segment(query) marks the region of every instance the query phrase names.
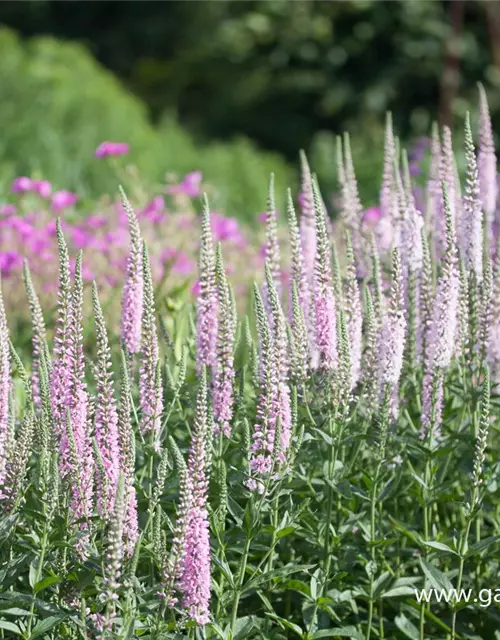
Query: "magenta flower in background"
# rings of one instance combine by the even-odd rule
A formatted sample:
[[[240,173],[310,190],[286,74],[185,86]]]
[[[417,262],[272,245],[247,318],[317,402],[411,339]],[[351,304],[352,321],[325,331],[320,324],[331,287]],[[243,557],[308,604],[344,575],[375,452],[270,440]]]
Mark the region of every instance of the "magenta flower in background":
[[[105,141],[100,144],[97,148],[94,153],[95,157],[100,158],[114,156],[114,157],[119,156],[126,155],[129,151],[129,144],[121,142],[117,142]]]
[[[105,216],[101,215],[93,215],[89,217],[85,220],[85,224],[89,227],[93,229],[96,229],[101,227],[105,225],[107,221]]]
[[[241,234],[238,222],[236,219],[214,212],[211,215],[211,223],[213,235],[215,241],[226,240],[233,240],[239,242],[244,239]]]
[[[52,191],[52,187],[50,182],[45,180],[33,180],[32,183],[32,191],[36,193],[41,197],[47,199],[51,197]]]
[[[15,178],[13,182],[11,187],[11,191],[18,193],[25,193],[31,191],[33,187],[33,182],[30,178],[23,176]]]
[[[58,212],[66,208],[73,206],[78,200],[78,196],[74,193],[70,192],[66,190],[61,190],[55,192],[52,197],[51,207],[54,212]]]
[[[379,222],[382,216],[381,207],[379,206],[373,206],[364,210],[363,215],[363,224],[371,229]]]
[[[18,268],[22,265],[22,258],[17,252],[13,251],[9,251],[5,252],[0,252],[0,274],[4,276],[9,276],[12,272],[14,270]]]
[[[4,204],[0,205],[0,216],[3,216],[8,217],[16,214],[17,209],[15,205],[6,203],[7,204]]]
[[[158,223],[162,222],[165,216],[164,214],[165,208],[164,198],[161,196],[157,196],[146,205],[142,211],[141,216],[150,221],[154,223]]]
[[[179,195],[183,194],[193,198],[201,195],[201,189],[202,173],[199,171],[195,171],[187,174],[180,184],[167,186],[166,193],[169,195]]]

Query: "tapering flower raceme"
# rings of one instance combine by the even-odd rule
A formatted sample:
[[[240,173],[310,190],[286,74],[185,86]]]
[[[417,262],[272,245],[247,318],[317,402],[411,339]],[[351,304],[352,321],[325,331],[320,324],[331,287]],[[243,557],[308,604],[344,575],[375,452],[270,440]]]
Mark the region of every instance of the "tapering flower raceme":
[[[392,197],[394,186],[394,165],[396,157],[396,151],[392,120],[392,115],[389,111],[386,116],[385,140],[384,145],[384,158],[382,184],[380,195],[380,202],[381,216],[389,218],[391,214]]]
[[[105,589],[103,594],[108,608],[107,612],[108,622],[114,616],[115,602],[118,598],[117,592],[121,585],[121,579],[123,566],[124,552],[123,535],[125,508],[124,500],[125,496],[123,475],[120,473],[117,483],[116,490],[116,495],[113,510],[109,517],[110,523],[107,544],[107,552],[104,567],[104,585]]]
[[[400,255],[398,250],[394,248],[392,263],[392,277],[389,306],[378,335],[378,367],[379,401],[382,397],[387,384],[391,388],[392,406],[393,415],[397,415],[397,400],[399,381],[401,374],[405,341],[406,326],[403,277]]]
[[[441,160],[440,171],[440,182],[446,184],[451,218],[454,228],[459,229],[461,222],[457,208],[457,190],[459,193],[459,187],[457,180],[454,153],[453,154],[452,135],[451,131],[448,126],[444,126],[442,132]],[[440,190],[441,205],[438,218],[434,230],[434,237],[439,254],[445,253],[446,245],[446,223],[444,209],[442,202],[442,186]]]
[[[3,483],[7,456],[7,447],[9,439],[9,392],[11,383],[10,372],[10,355],[8,330],[0,279],[0,487]]]
[[[157,438],[161,428],[161,417],[163,410],[163,401],[159,368],[159,351],[156,321],[154,292],[151,269],[146,244],[143,243],[143,267],[144,293],[142,323],[142,335],[140,357],[139,386],[140,398],[140,405],[142,412],[140,428],[143,435],[151,431]]]
[[[137,218],[134,211],[123,190],[120,188],[123,209],[127,213],[130,237],[130,246],[126,268],[126,278],[123,291],[121,326],[121,339],[125,351],[130,354],[139,352],[141,340],[141,326],[143,302],[143,286],[142,243],[140,230]]]
[[[291,401],[288,380],[290,367],[288,349],[288,343],[285,318],[272,277],[270,267],[266,264],[265,271],[271,316],[271,334],[273,358],[275,359],[279,382],[276,392],[277,414],[275,420],[280,426],[279,451],[273,451],[277,461],[281,463],[285,461],[291,438]]]
[[[385,303],[383,290],[382,275],[379,255],[376,243],[375,237],[372,233],[371,242],[371,259],[372,267],[371,271],[372,295],[375,318],[378,327],[381,323],[384,311]]]
[[[258,285],[254,282],[255,309],[259,339],[259,353],[258,382],[259,390],[256,415],[250,448],[249,464],[251,476],[247,484],[250,490],[262,493],[264,489],[264,485],[261,479],[271,472],[273,467],[273,456],[278,413],[278,397],[277,390],[280,383],[280,379],[269,320],[260,292]]]
[[[480,193],[480,197],[489,229],[491,226],[496,208],[498,187],[497,186],[497,163],[495,151],[491,120],[486,93],[483,86],[479,83],[479,137],[478,162],[478,172]]]
[[[197,342],[197,368],[199,373],[204,365],[210,368],[215,366],[217,354],[217,293],[215,269],[215,256],[210,219],[210,211],[207,197],[204,193],[201,223],[201,242],[199,260],[199,294],[197,298],[196,316]]]
[[[21,496],[31,449],[31,445],[35,422],[35,417],[32,409],[28,409],[25,414],[15,438],[11,438],[6,451],[4,453],[5,460],[3,478],[0,475],[0,502],[3,508],[7,513],[14,510]]]
[[[491,309],[491,320],[489,324],[488,345],[488,361],[491,371],[492,379],[496,382],[500,382],[500,250],[497,246],[493,277],[493,287]],[[497,243],[500,245],[500,238]]]
[[[425,229],[421,229],[422,256],[422,268],[420,272],[418,285],[419,289],[418,304],[419,305],[418,316],[417,350],[419,354],[421,362],[425,362],[427,351],[427,337],[431,319],[434,294],[433,277],[433,268],[428,239]]]
[[[437,222],[442,217],[442,198],[441,175],[440,167],[442,154],[439,133],[439,128],[437,123],[433,123],[431,137],[431,147],[429,172],[426,189],[426,211],[425,216],[426,222],[429,226],[429,229],[435,230]]]
[[[417,273],[421,270],[423,262],[422,232],[423,226],[423,221],[421,213],[417,210],[410,180],[407,158],[405,154],[403,157],[403,167],[405,178],[404,183],[400,192],[400,206],[403,211],[403,220],[401,230],[401,256],[406,277],[411,273]]]
[[[96,349],[97,353],[96,366],[96,397],[95,424],[95,436],[105,474],[105,478],[98,476],[98,510],[102,517],[106,519],[113,513],[115,499],[120,468],[120,454],[118,424],[118,414],[114,394],[111,367],[111,351],[109,345],[105,322],[100,303],[97,286],[94,280],[92,288],[93,306],[96,336]]]
[[[457,268],[456,243],[446,184],[443,184],[443,197],[446,220],[447,247],[442,262],[442,273],[438,283],[433,306],[432,316],[427,337],[427,349],[423,389],[422,412],[422,429],[421,436],[425,437],[432,423],[433,434],[438,434],[441,420],[441,410],[443,375],[450,365],[454,353],[459,311],[459,277]]]
[[[314,309],[314,350],[312,356],[312,363],[314,368],[319,368],[324,371],[335,369],[337,362],[336,307],[334,293],[331,278],[330,248],[326,231],[325,216],[317,184],[313,181],[313,187],[316,221],[317,249],[316,256],[313,291]]]
[[[296,282],[292,282],[292,322],[291,326],[294,345],[293,372],[296,382],[302,385],[306,382],[310,359],[307,328],[304,316],[303,309],[300,304]]]
[[[91,429],[88,397],[85,380],[85,366],[83,348],[83,289],[82,266],[82,255],[80,251],[76,260],[74,279],[70,302],[71,306],[70,323],[68,330],[68,358],[71,364],[70,375],[70,389],[67,397],[66,414],[66,438],[70,427],[75,447],[76,458],[72,455],[70,465],[66,467],[64,459],[61,460],[61,471],[63,476],[70,476],[76,472],[81,481],[76,485],[72,483],[72,500],[71,505],[76,521],[91,516],[93,503],[93,486],[94,468],[92,452]],[[62,437],[61,442],[61,451],[66,451],[69,444]],[[86,529],[88,524],[84,522],[81,526]]]
[[[23,275],[30,309],[32,324],[32,387],[33,399],[37,408],[40,408],[41,402],[39,386],[39,372],[40,354],[43,349],[48,362],[49,356],[46,338],[45,321],[39,300],[34,288],[27,260],[24,261]]]
[[[486,359],[488,351],[490,330],[492,315],[493,274],[493,266],[490,257],[486,255],[484,267],[483,278],[480,286],[479,295],[479,337],[478,341],[479,353],[479,357],[482,364]]]
[[[466,181],[463,202],[463,218],[459,229],[461,254],[468,274],[473,270],[477,282],[482,281],[483,269],[483,255],[482,251],[483,241],[483,234],[482,225],[483,221],[482,204],[480,198],[478,173],[470,122],[469,114],[467,114],[465,124]]]
[[[278,224],[274,190],[274,173],[270,176],[266,212],[266,234],[265,257],[278,293],[281,294],[281,278],[280,251],[278,237]],[[267,283],[263,284],[263,299],[267,309],[268,307],[268,298]]]
[[[360,377],[361,367],[362,343],[362,313],[360,295],[358,283],[356,277],[356,270],[354,254],[348,231],[346,234],[346,258],[347,262],[346,271],[346,283],[344,301],[344,314],[346,323],[349,342],[350,372],[350,389],[353,389]]]
[[[56,224],[59,258],[59,280],[57,318],[54,338],[53,359],[50,375],[52,410],[56,435],[64,439],[66,416],[66,408],[68,404],[68,398],[71,387],[72,375],[72,366],[70,352],[69,327],[72,321],[71,316],[71,281],[68,249],[62,231],[59,219]],[[60,449],[60,462],[64,466],[66,451]]]
[[[370,414],[377,406],[378,395],[377,372],[377,343],[378,325],[375,313],[372,296],[369,287],[365,285],[364,294],[364,303],[365,317],[364,321],[365,329],[365,348],[363,358],[363,369],[362,373],[363,391],[363,395],[366,400],[366,406]]]
[[[362,273],[364,269],[363,258],[363,244],[361,234],[362,206],[360,201],[357,181],[355,173],[351,150],[349,134],[344,133],[344,168],[342,173],[344,179],[341,185],[342,197],[342,207],[341,214],[346,228],[350,231],[357,265],[358,268]]]
[[[314,203],[312,187],[312,177],[310,168],[305,154],[302,150],[300,154],[301,168],[301,183],[300,204],[301,208],[300,227],[300,240],[302,249],[303,261],[307,279],[310,287],[312,286],[316,249],[316,238],[315,215]]]
[[[191,619],[201,625],[208,624],[210,617],[209,613],[211,570],[209,529],[207,499],[209,478],[208,473],[208,442],[209,418],[208,411],[206,370],[203,368],[198,392],[195,417],[192,429],[192,436],[188,459],[185,490],[188,496],[183,498],[187,506],[183,531],[179,587],[182,594],[182,605]]]
[[[139,532],[136,491],[134,486],[135,474],[135,459],[136,455],[135,442],[135,436],[131,420],[131,392],[126,353],[122,350],[121,355],[121,367],[120,400],[118,412],[118,427],[120,458],[120,466],[124,480],[124,507],[125,511],[123,529],[123,534],[125,542],[125,550],[128,556],[133,555]]]
[[[300,304],[304,312],[304,317],[307,318],[309,314],[310,296],[310,281],[307,274],[304,256],[301,241],[301,236],[298,226],[290,188],[287,192],[287,212],[289,232],[291,256],[291,283],[295,282]],[[289,307],[290,311],[289,315],[292,319],[292,306],[290,303]],[[292,297],[290,286],[289,300],[290,302]]]
[[[217,283],[219,315],[218,326],[217,355],[213,381],[213,407],[216,434],[222,432],[226,437],[230,437],[231,431],[231,422],[233,415],[234,393],[233,389],[235,372],[234,367],[234,351],[236,328],[236,323],[232,308],[231,296],[223,262],[220,243],[217,248],[216,263],[216,279]]]

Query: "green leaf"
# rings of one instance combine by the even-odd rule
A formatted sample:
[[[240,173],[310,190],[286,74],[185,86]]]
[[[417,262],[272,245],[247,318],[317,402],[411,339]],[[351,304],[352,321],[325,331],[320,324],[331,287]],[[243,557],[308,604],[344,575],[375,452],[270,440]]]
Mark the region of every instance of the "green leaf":
[[[395,587],[382,594],[381,598],[391,598],[412,595],[414,595],[416,589],[409,586],[405,586],[403,585],[401,586]]]
[[[500,539],[500,536],[491,536],[479,541],[470,547],[467,553],[467,557],[473,555],[482,551],[486,548]]]
[[[29,637],[29,640],[33,640],[36,638],[40,637],[48,631],[52,629],[59,624],[69,616],[51,616],[40,621],[35,627]]]
[[[320,630],[313,634],[312,639],[315,640],[320,638],[333,637],[342,637],[353,638],[356,640],[363,640],[364,636],[354,627],[350,626],[349,627],[345,627],[333,629]]]
[[[419,640],[419,633],[417,627],[403,614],[401,614],[395,618],[395,623],[399,630],[403,632],[406,636],[412,640]]]
[[[58,576],[48,576],[37,583],[35,584],[34,588],[35,594],[54,584],[61,582],[62,578]]]
[[[420,564],[424,573],[426,577],[434,588],[439,589],[449,590],[454,589],[450,581],[446,575],[438,569],[421,558],[420,559]]]
[[[301,638],[303,637],[303,632],[302,628],[298,625],[289,621],[288,619],[282,618],[275,614],[266,613],[269,617],[275,620],[282,625],[292,631],[296,634]]]
[[[451,553],[455,555],[459,555],[456,552],[447,545],[443,543],[435,541],[423,541],[423,544],[434,549],[444,551],[448,553]]]
[[[23,635],[19,627],[14,623],[8,621],[4,621],[0,620],[0,629],[7,630],[5,631],[10,631],[20,636],[22,636]]]
[[[29,570],[29,583],[32,588],[34,588],[35,582],[37,577],[38,569],[37,563],[37,559],[36,559],[31,562]]]

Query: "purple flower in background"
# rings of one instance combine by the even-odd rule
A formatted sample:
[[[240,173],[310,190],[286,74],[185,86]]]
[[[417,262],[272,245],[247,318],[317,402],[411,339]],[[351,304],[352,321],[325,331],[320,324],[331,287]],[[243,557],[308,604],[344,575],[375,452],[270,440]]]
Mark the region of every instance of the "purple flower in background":
[[[126,143],[105,141],[99,145],[95,151],[95,157],[100,158],[114,156],[119,156],[127,154],[129,151],[129,145]]]
[[[15,205],[6,203],[7,204],[4,204],[0,205],[0,216],[3,216],[7,217],[15,215],[17,209]]]
[[[70,192],[66,190],[61,190],[55,192],[52,197],[52,209],[54,212],[58,212],[75,204],[78,200],[78,196],[74,193]]]
[[[95,216],[90,216],[85,220],[85,224],[89,227],[93,229],[96,229],[101,227],[105,225],[107,221],[105,216],[93,215]]]
[[[164,217],[165,204],[163,196],[157,196],[146,205],[142,211],[142,217],[154,223],[158,223],[163,221]]]
[[[12,272],[12,271],[21,266],[22,262],[22,258],[17,252],[13,251],[8,251],[6,252],[0,252],[0,271],[1,275],[5,276],[9,276]]]
[[[382,214],[380,206],[373,206],[364,210],[363,215],[363,224],[371,229],[380,221]]]
[[[18,193],[25,193],[31,191],[33,187],[33,182],[30,178],[23,176],[16,178],[13,182],[11,187],[11,191]]]
[[[166,192],[169,195],[178,195],[183,194],[193,198],[201,195],[201,189],[202,173],[199,171],[195,171],[187,174],[179,184],[175,185],[171,185],[167,187]]]
[[[50,182],[45,180],[34,180],[32,183],[32,191],[36,193],[41,197],[46,199],[50,198],[52,191],[52,187]]]
[[[242,238],[238,222],[236,219],[214,212],[211,215],[211,223],[213,235],[215,241],[226,240],[234,240],[238,241]]]

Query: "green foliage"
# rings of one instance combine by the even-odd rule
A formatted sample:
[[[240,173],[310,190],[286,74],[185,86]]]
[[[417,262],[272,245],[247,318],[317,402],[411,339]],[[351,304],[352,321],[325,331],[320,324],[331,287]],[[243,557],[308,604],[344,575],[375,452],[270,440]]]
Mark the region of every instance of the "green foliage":
[[[146,109],[139,99],[130,94],[111,73],[103,69],[81,44],[60,42],[52,38],[41,37],[23,42],[12,32],[2,28],[0,32],[0,118],[4,127],[0,149],[1,187],[7,192],[11,179],[17,175],[39,176],[52,181],[55,187],[77,191],[80,196],[96,197],[104,192],[115,192],[117,177],[110,161],[94,158],[95,148],[104,140],[126,141],[131,145],[130,155],[118,161],[119,166],[133,165],[154,184],[164,182],[166,173],[182,174],[199,169],[204,173],[204,180],[216,186],[218,197],[215,204],[237,217],[250,219],[265,206],[259,196],[272,168],[278,169],[282,180],[281,191],[293,180],[290,171],[277,155],[259,152],[245,137],[232,142],[207,144],[196,140],[171,117],[165,116],[157,129],[149,122]]]

